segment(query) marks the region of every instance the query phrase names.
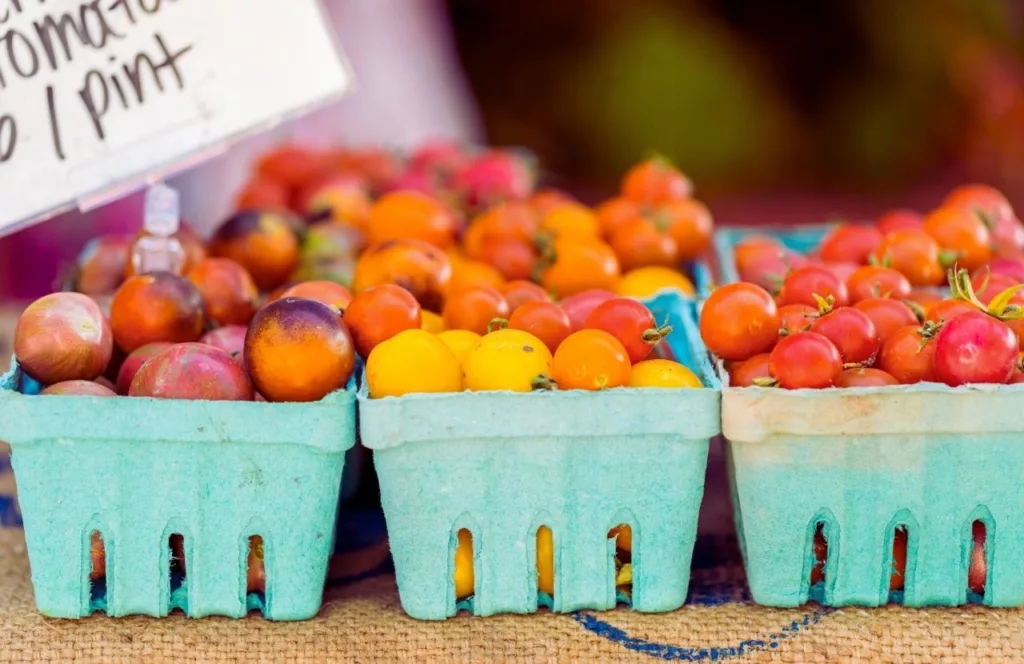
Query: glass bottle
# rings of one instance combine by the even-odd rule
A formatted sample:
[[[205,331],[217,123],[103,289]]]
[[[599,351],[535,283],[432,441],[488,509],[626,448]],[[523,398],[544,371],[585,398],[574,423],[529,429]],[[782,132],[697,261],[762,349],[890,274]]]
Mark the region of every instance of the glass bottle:
[[[179,195],[177,191],[161,182],[153,185],[147,190],[145,198],[143,231],[134,244],[131,257],[134,274],[141,274],[159,271],[164,271],[181,274],[186,258],[185,250],[175,235],[179,231],[180,217]]]

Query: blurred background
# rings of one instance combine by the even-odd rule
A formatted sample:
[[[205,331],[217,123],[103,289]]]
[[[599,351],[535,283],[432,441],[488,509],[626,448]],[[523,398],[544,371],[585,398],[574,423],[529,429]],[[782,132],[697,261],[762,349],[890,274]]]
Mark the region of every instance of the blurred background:
[[[337,105],[239,145],[228,154],[174,181],[186,198],[187,219],[205,233],[220,223],[255,154],[285,138],[313,144],[373,144],[405,149],[437,137],[527,147],[538,155],[547,184],[565,188],[590,203],[611,195],[623,170],[651,151],[668,156],[688,174],[720,223],[793,223],[819,221],[836,214],[867,218],[897,204],[927,210],[955,185],[969,180],[1002,188],[1019,212],[1024,206],[1024,1],[1008,0],[842,0],[769,3],[762,0],[447,0],[324,0],[355,72],[359,87]],[[133,232],[141,225],[141,200],[136,196],[88,214],[74,213],[0,240],[0,298],[23,301],[49,292],[62,265],[72,262],[87,239],[104,232]]]

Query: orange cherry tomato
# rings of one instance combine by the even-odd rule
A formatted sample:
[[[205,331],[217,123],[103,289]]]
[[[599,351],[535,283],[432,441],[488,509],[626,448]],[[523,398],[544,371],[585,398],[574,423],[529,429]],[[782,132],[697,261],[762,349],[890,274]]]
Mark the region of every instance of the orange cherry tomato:
[[[352,300],[344,311],[343,318],[352,336],[358,352],[365,360],[376,346],[403,331],[421,328],[421,309],[415,297],[402,287],[392,284],[385,284],[364,290]]]
[[[500,291],[492,287],[476,287],[462,290],[451,294],[445,303],[442,316],[447,330],[467,330],[482,335],[487,334],[490,323],[496,318],[508,318],[510,311],[508,303]]]
[[[908,279],[901,273],[894,269],[881,266],[866,265],[857,269],[846,281],[849,294],[850,302],[854,303],[872,297],[890,297],[898,299],[905,299],[911,296],[911,285]]]
[[[874,387],[894,385],[900,384],[896,378],[882,370],[873,368],[857,367],[843,370],[835,382],[835,387]]]
[[[515,240],[532,243],[539,229],[539,216],[527,203],[520,201],[508,201],[494,206],[472,220],[463,237],[463,247],[467,256],[474,259],[480,259],[483,246],[486,242],[496,240]]]
[[[345,287],[333,281],[312,281],[299,283],[284,289],[272,299],[281,299],[286,297],[312,299],[320,302],[336,310],[343,310],[349,305],[353,298],[352,293]]]
[[[812,323],[818,317],[819,312],[816,307],[804,304],[793,304],[782,306],[778,308],[778,313],[780,321],[780,334],[788,335],[808,331]]]
[[[454,242],[456,227],[455,217],[447,207],[431,197],[421,193],[412,191],[400,191],[383,195],[371,209],[366,224],[367,241],[372,245],[392,240],[419,240],[444,249]]]
[[[560,239],[555,241],[553,248],[555,258],[541,273],[541,285],[560,299],[574,294],[593,289],[613,290],[620,276],[620,265],[613,249],[605,243],[595,240],[583,242]]]
[[[540,302],[552,301],[550,295],[541,287],[529,281],[523,280],[512,280],[502,285],[499,289],[506,298],[509,304],[510,310],[513,312],[527,302],[535,301]]]
[[[540,232],[547,233],[556,238],[570,238],[584,240],[599,238],[600,232],[597,217],[591,209],[579,203],[570,203],[555,208],[542,217],[539,228]]]
[[[775,302],[768,292],[754,284],[737,283],[715,288],[703,306],[700,321],[701,336],[708,349],[725,360],[745,360],[757,354],[768,352],[775,344],[779,336],[780,320]]]
[[[770,379],[771,375],[769,363],[770,353],[760,353],[744,361],[737,363],[729,369],[730,387],[747,387],[756,386],[756,379]]]
[[[577,203],[576,199],[566,192],[553,188],[544,188],[535,192],[528,197],[527,204],[540,215],[544,215],[553,210],[566,204]]]
[[[533,301],[524,303],[513,311],[508,320],[508,328],[527,332],[542,340],[551,352],[555,353],[560,345],[572,332],[571,322],[565,311],[558,305],[549,301]]]
[[[933,340],[925,340],[918,325],[911,325],[900,328],[891,334],[883,345],[878,360],[878,367],[896,378],[900,383],[907,384],[936,381],[934,366],[935,344]]]
[[[452,278],[444,292],[448,294],[469,288],[481,286],[499,287],[506,281],[501,272],[491,265],[481,261],[467,260],[463,259],[452,261]]]
[[[608,200],[598,206],[595,211],[602,236],[606,239],[610,239],[615,232],[624,224],[641,216],[642,212],[640,204],[620,196]]]
[[[853,307],[865,313],[873,324],[880,343],[884,344],[887,339],[897,330],[905,326],[912,326],[918,324],[917,318],[909,306],[898,300],[887,298],[874,297],[857,302]]]
[[[352,290],[357,294],[369,288],[387,283],[397,284],[412,293],[424,308],[433,311],[440,311],[446,289],[452,277],[452,263],[444,252],[430,244],[413,240],[387,242],[369,247],[357,260],[352,283]]]
[[[492,239],[484,241],[478,255],[478,259],[494,267],[507,279],[527,279],[531,277],[537,257],[537,252],[532,243],[516,239]]]
[[[672,267],[678,263],[679,258],[677,244],[674,238],[662,229],[652,220],[642,217],[638,217],[621,226],[611,237],[610,244],[615,252],[624,271],[655,265],[657,266]]]
[[[631,371],[631,365],[626,350],[616,338],[606,332],[599,330],[584,329],[569,335],[560,345],[554,356],[552,364],[552,377],[560,389],[565,390],[577,389],[588,390],[600,390],[628,385]]]
[[[945,269],[940,263],[940,247],[936,240],[923,230],[906,229],[894,231],[884,236],[882,243],[875,251],[873,255],[877,263],[889,266],[904,274],[913,286],[933,286],[941,284],[945,278]]]
[[[692,198],[687,198],[668,202],[655,212],[655,218],[664,220],[669,234],[676,243],[679,259],[686,261],[694,260],[707,250],[711,242],[714,226],[712,215],[704,204]]]
[[[957,299],[945,299],[936,303],[926,310],[925,321],[937,323],[943,321],[948,321],[964,313],[972,312],[978,310],[975,306],[966,301]]]
[[[934,290],[926,288],[913,289],[910,294],[904,301],[918,305],[922,309],[926,310],[943,299],[942,295]]]
[[[299,187],[320,176],[329,170],[331,166],[328,156],[304,147],[293,145],[283,145],[264,154],[257,163],[257,171],[259,176],[279,182],[285,186],[291,188]]]
[[[786,253],[785,247],[775,239],[767,236],[751,235],[739,241],[734,248],[734,260],[737,271],[741,274],[749,272],[753,265],[768,258],[777,259]]]
[[[831,231],[822,241],[819,248],[820,258],[826,262],[850,262],[858,264],[866,264],[871,255],[882,243],[883,235],[877,228],[865,225],[841,224]]]
[[[991,241],[989,231],[979,216],[966,209],[953,207],[944,207],[933,211],[924,219],[924,230],[935,239],[943,250],[955,254],[957,263],[960,267],[970,270],[977,268],[988,262],[991,257]]]
[[[692,193],[692,185],[688,178],[666,160],[661,158],[652,158],[639,163],[628,170],[621,183],[621,192],[623,196],[643,205],[658,205],[671,201],[689,197]]]
[[[1007,198],[998,190],[990,186],[978,184],[969,184],[958,187],[948,194],[943,203],[943,207],[951,207],[971,210],[988,218],[993,225],[1000,219],[1013,217],[1013,210]]]

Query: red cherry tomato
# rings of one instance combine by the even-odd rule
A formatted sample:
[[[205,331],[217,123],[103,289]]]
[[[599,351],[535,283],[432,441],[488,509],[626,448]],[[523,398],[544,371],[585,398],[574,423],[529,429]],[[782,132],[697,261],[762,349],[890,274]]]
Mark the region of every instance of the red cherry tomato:
[[[443,308],[443,317],[446,329],[453,330],[458,329],[467,330],[483,335],[487,333],[491,321],[497,318],[506,318],[511,314],[507,300],[497,289],[487,286],[478,286],[461,290],[448,297]]]
[[[568,315],[572,323],[573,331],[583,330],[587,318],[596,307],[605,302],[618,297],[615,293],[605,290],[596,289],[585,291],[565,298],[559,303]]]
[[[975,306],[966,301],[957,299],[948,299],[940,301],[928,309],[924,321],[937,323],[950,320],[964,313],[973,312],[978,310]]]
[[[823,265],[828,269],[843,283],[848,283],[850,277],[862,266],[855,263],[847,262],[827,262]]]
[[[541,287],[531,282],[523,280],[513,280],[501,285],[499,289],[508,302],[510,310],[514,312],[519,307],[526,302],[531,301],[550,302],[552,297]]]
[[[866,225],[843,224],[838,226],[823,239],[819,248],[821,260],[828,262],[850,262],[863,265],[867,263],[870,256],[882,243],[883,235],[877,228]]]
[[[978,272],[971,278],[972,286],[978,298],[983,304],[987,305],[997,296],[1004,291],[1020,283],[1013,278],[1004,274],[987,274],[983,272]],[[1010,301],[1015,304],[1024,304],[1024,288],[1014,294]]]
[[[835,387],[876,387],[894,385],[900,385],[899,381],[891,375],[879,369],[862,367],[857,367],[843,370],[835,383]]]
[[[842,370],[842,362],[839,352],[831,341],[823,336],[814,332],[808,332],[800,334],[784,337],[777,344],[770,354],[770,372],[782,388],[789,389],[807,388],[818,389],[832,387]]]
[[[855,303],[871,297],[890,297],[898,299],[905,299],[910,297],[912,288],[910,283],[903,274],[894,269],[885,267],[868,265],[861,267],[848,278],[847,285],[851,302]]]
[[[876,228],[884,235],[897,230],[910,229],[921,229],[923,226],[923,216],[919,213],[915,211],[907,209],[894,209],[883,214],[876,222]]]
[[[363,291],[353,298],[343,312],[343,319],[352,335],[357,350],[365,359],[376,346],[403,331],[411,329],[419,329],[421,325],[421,309],[415,297],[407,290],[399,286],[391,284],[383,284]]]
[[[926,340],[921,334],[920,328],[916,325],[910,325],[898,329],[890,335],[883,345],[878,362],[878,367],[893,376],[902,384],[912,384],[922,382],[935,382],[934,366],[935,346],[934,340]]]
[[[846,306],[849,302],[848,292],[845,284],[841,281],[827,268],[817,265],[809,265],[792,270],[785,278],[780,294],[781,304],[804,304],[816,307],[817,303],[814,294],[826,300],[830,296],[834,299],[833,306],[837,307]]]
[[[769,293],[756,285],[744,283],[724,285],[714,290],[704,304],[700,320],[700,330],[703,341],[709,350],[725,360],[745,360],[756,354],[769,351],[778,339],[780,321],[776,304]]]
[[[508,328],[527,332],[542,340],[551,352],[555,353],[560,344],[572,333],[571,321],[563,309],[558,305],[552,302],[531,301],[524,303],[515,309],[508,320]]]
[[[1012,278],[1018,283],[1024,283],[1024,259],[1018,258],[994,258],[985,266],[976,270],[972,277],[976,276],[983,273],[987,270],[990,274],[1003,274]]]
[[[780,334],[788,335],[806,331],[810,329],[812,323],[818,316],[818,308],[804,304],[792,304],[783,306],[778,309],[780,321]]]
[[[886,341],[894,332],[902,327],[919,325],[919,321],[912,310],[901,301],[888,298],[870,298],[856,303],[854,308],[864,313],[871,319],[879,339],[880,344],[884,345]]]
[[[752,357],[745,361],[738,363],[729,370],[730,378],[730,387],[748,387],[756,385],[755,380],[760,379],[770,379],[771,375],[769,363],[770,353],[762,353]]]
[[[649,357],[658,343],[671,331],[671,327],[659,328],[653,315],[647,307],[635,300],[628,298],[616,298],[600,304],[586,319],[585,329],[599,329],[609,333],[620,341],[627,350],[631,363],[635,364]]]
[[[1007,383],[1012,376],[1019,362],[1019,341],[1015,333],[1004,323],[985,313],[978,311],[963,314],[945,323],[935,338],[935,353],[934,362],[936,378],[950,386],[978,383]]]
[[[809,330],[827,337],[836,347],[844,363],[871,364],[880,348],[877,333],[871,320],[866,314],[852,307],[843,307],[817,318]]]

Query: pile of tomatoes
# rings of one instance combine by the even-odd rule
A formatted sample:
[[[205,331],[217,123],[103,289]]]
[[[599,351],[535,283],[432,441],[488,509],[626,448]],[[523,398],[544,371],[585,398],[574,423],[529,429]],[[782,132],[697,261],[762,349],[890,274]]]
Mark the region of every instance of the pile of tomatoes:
[[[956,386],[967,384],[1024,382],[1020,355],[1024,338],[1024,228],[1002,193],[982,185],[967,185],[954,190],[937,209],[924,216],[908,210],[889,211],[873,224],[840,224],[827,234],[812,255],[801,255],[768,236],[749,236],[735,246],[736,269],[743,281],[716,289],[705,302],[700,323],[702,337],[708,348],[726,362],[731,386],[778,386],[784,388],[862,387],[935,382]]]

